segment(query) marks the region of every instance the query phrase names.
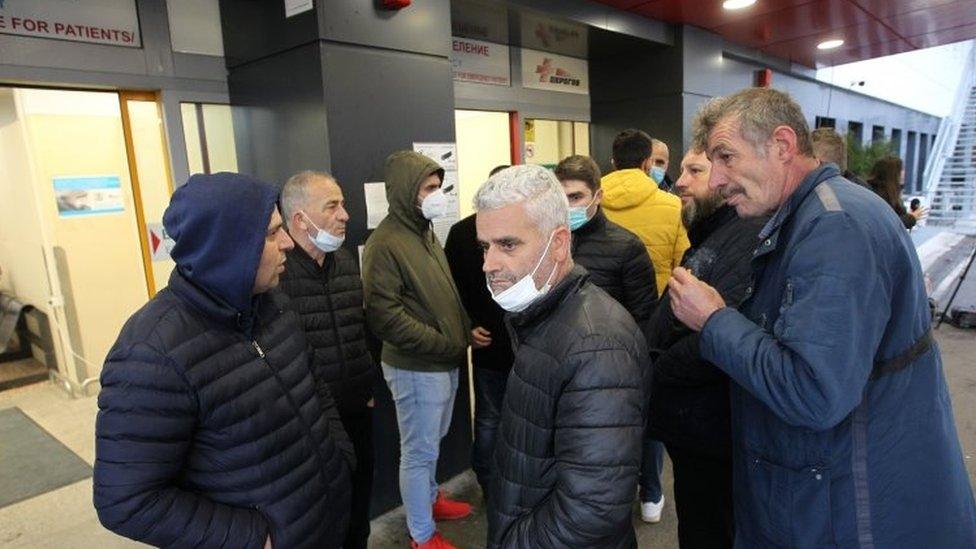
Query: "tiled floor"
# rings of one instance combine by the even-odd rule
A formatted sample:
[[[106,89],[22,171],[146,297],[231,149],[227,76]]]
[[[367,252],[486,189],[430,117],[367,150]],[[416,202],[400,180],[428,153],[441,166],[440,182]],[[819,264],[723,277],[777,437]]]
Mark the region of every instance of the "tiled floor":
[[[107,532],[99,524],[92,504],[91,479],[82,481],[7,507],[0,509],[0,548],[111,549],[143,546]],[[97,407],[95,398],[71,399],[49,382],[0,393],[0,409],[16,405],[41,426],[91,465],[94,458],[94,426]],[[976,331],[955,329],[945,324],[936,334],[944,360],[960,437],[971,481],[976,486],[976,464],[972,458],[976,453],[976,365],[971,358],[976,352]],[[443,532],[461,548],[483,547],[486,526],[480,494],[472,475],[468,473],[453,480],[447,487],[448,492],[467,498],[476,505],[476,513],[468,519],[441,525]],[[663,523],[656,525],[643,525],[636,521],[640,547],[677,548],[675,521],[670,470],[665,468],[665,493],[668,498]],[[378,549],[407,547],[408,540],[401,510],[395,510],[374,521],[370,547]]]

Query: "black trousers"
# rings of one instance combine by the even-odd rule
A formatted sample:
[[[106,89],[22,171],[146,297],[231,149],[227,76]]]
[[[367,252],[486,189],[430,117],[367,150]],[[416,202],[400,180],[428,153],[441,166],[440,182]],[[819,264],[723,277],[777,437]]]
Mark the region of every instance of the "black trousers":
[[[681,549],[721,549],[733,547],[734,531],[732,496],[732,458],[723,459],[692,452],[668,445],[667,450],[673,466],[675,502],[678,521],[679,545]]]
[[[352,476],[352,494],[349,526],[343,548],[348,549],[366,549],[370,530],[369,510],[373,480],[374,462],[373,437],[373,409],[364,406],[360,409],[340,412],[341,421],[354,447],[356,455],[356,470]]]

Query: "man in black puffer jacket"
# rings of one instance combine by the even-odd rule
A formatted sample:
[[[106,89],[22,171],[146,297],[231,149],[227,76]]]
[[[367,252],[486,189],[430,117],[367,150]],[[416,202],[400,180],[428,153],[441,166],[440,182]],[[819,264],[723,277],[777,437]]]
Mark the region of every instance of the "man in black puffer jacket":
[[[565,193],[551,172],[539,166],[516,166],[496,174],[478,190],[475,200],[478,239],[485,250],[484,268],[493,298],[505,311],[515,351],[515,362],[508,381],[495,451],[495,466],[488,503],[488,548],[636,548],[631,512],[640,463],[644,408],[649,370],[646,345],[637,324],[622,306],[590,281],[584,269],[575,267],[571,256]]]
[[[646,327],[645,335],[652,354],[660,353],[655,360],[649,419],[649,435],[665,444],[673,465],[679,544],[682,549],[731,548],[733,543],[731,435],[728,376],[701,358],[698,348],[699,335],[675,320],[667,290]],[[717,192],[708,186],[711,163],[703,152],[692,150],[685,155],[675,189],[682,201],[682,218],[692,246],[685,254],[682,265],[716,288],[730,305],[738,305],[744,298],[750,281],[752,252],[758,244],[758,236],[766,221],[765,217],[741,219]]]
[[[587,270],[591,281],[609,294],[628,310],[639,325],[643,325],[651,313],[657,301],[657,289],[654,269],[646,248],[635,234],[608,220],[600,207],[602,197],[600,169],[591,158],[583,155],[575,155],[563,159],[553,171],[563,187],[569,203],[569,227],[573,234],[572,255],[574,262]]]
[[[281,277],[280,290],[291,298],[290,306],[300,314],[313,355],[312,365],[316,373],[329,385],[345,429],[353,443],[357,459],[352,479],[353,490],[349,528],[343,549],[366,549],[370,529],[369,512],[373,473],[372,389],[377,370],[367,348],[362,286],[357,259],[350,251],[342,248],[349,216],[345,209],[342,190],[331,175],[321,172],[303,171],[288,179],[281,191],[281,209],[289,233],[296,245],[287,254],[286,270]]]
[[[355,460],[328,389],[310,370],[305,337],[297,313],[284,310],[285,297],[273,290],[284,267],[286,251],[293,246],[275,206],[277,194],[273,187],[240,174],[194,175],[175,192],[162,222],[175,243],[171,253],[176,265],[168,285],[127,321],[109,354],[101,374],[94,474],[94,503],[101,523],[112,531],[144,543],[163,547],[306,548],[340,547],[346,531],[350,498],[350,464]]]

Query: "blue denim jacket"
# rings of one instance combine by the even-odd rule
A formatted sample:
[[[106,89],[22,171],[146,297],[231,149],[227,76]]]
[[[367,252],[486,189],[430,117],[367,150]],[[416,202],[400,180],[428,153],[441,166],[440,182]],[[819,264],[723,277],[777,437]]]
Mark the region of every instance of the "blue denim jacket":
[[[891,209],[873,193],[842,178],[833,163],[812,171],[767,225],[753,257],[754,278],[740,311],[728,307],[713,314],[701,333],[701,354],[732,377],[736,547],[976,547],[976,509],[961,453],[938,348],[931,339],[929,311],[919,262],[910,238]]]

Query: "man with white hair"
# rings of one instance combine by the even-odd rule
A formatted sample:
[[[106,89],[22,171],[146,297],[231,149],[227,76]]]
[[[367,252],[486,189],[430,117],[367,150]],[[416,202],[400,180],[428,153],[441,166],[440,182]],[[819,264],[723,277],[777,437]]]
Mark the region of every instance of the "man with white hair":
[[[644,409],[650,372],[646,343],[631,315],[620,304],[589,281],[586,271],[573,265],[567,198],[552,172],[538,166],[516,166],[496,174],[479,189],[474,199],[478,240],[484,251],[484,273],[493,298],[506,312],[506,323],[513,337],[515,360],[508,382],[495,451],[495,472],[491,482],[488,516],[488,547],[583,547],[624,548],[637,547],[630,513],[640,465]]]

